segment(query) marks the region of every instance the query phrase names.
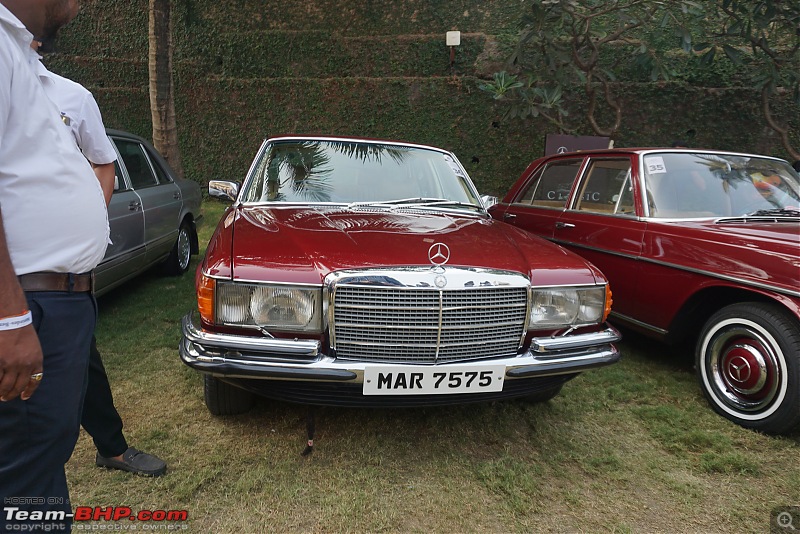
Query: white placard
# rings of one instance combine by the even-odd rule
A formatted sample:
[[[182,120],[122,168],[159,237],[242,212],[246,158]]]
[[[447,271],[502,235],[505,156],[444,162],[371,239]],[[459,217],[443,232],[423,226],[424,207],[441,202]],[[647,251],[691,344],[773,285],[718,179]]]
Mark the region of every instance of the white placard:
[[[645,163],[646,170],[650,174],[662,174],[667,172],[665,164],[661,156],[655,156],[646,158]]]
[[[446,42],[447,46],[460,46],[460,31],[448,31],[446,34]]]

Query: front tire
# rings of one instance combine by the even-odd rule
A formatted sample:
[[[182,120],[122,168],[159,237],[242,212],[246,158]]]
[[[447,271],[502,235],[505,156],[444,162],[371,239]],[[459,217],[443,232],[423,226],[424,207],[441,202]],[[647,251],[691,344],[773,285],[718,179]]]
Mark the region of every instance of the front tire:
[[[241,414],[250,410],[254,404],[255,398],[253,394],[229,384],[209,375],[203,375],[204,387],[204,397],[205,403],[209,411],[214,415],[220,416]]]
[[[744,427],[772,434],[782,434],[790,431],[800,423],[800,324],[776,305],[758,303],[740,303],[725,307],[710,317],[704,326],[698,340],[696,351],[697,372],[701,388],[712,407],[717,413]]]

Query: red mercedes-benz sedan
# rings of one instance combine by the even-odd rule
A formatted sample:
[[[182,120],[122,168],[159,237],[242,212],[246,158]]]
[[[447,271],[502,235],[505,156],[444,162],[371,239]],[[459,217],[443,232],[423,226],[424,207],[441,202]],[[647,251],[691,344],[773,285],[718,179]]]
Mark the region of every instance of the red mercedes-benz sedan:
[[[800,423],[800,179],[786,161],[764,156],[692,149],[618,149],[559,154],[533,161],[502,201],[490,209],[493,217],[546,238],[583,256],[603,271],[614,289],[614,321],[671,343],[690,338],[696,340],[696,365],[700,386],[714,409],[720,414],[746,427],[774,433],[788,432]]]
[[[249,409],[255,394],[305,404],[372,406],[420,406],[511,398],[549,399],[580,372],[617,362],[619,333],[605,322],[611,306],[611,293],[604,275],[587,261],[561,247],[490,217],[463,167],[452,153],[428,146],[385,141],[315,137],[279,137],[264,141],[243,183],[211,182],[210,193],[234,201],[219,223],[196,275],[198,309],[185,317],[180,352],[183,362],[204,374],[206,405],[213,414],[231,414]]]

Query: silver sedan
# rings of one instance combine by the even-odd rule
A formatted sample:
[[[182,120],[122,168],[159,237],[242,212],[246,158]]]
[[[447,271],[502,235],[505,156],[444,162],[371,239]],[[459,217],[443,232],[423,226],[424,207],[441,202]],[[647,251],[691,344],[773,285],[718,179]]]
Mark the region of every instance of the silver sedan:
[[[159,263],[166,274],[177,275],[188,270],[191,255],[198,253],[197,225],[201,218],[200,209],[201,195],[198,183],[176,177],[164,158],[143,138],[124,132],[110,129],[106,131],[117,151],[115,187],[108,209],[111,241],[104,258],[95,271],[95,294],[100,295]]]

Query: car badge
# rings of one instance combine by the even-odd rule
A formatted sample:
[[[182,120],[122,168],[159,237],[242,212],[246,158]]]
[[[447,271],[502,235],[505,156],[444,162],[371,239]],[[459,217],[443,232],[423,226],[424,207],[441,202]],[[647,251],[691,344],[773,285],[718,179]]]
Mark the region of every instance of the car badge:
[[[730,376],[735,382],[744,383],[750,379],[752,372],[749,362],[745,358],[738,356],[731,360],[728,364],[729,369],[728,370]]]
[[[450,250],[448,246],[442,243],[435,243],[429,248],[428,255],[430,262],[434,265],[440,266],[445,264],[449,261],[450,255]]]
[[[441,275],[437,275],[434,280],[434,283],[436,287],[440,289],[444,288],[447,284],[447,280],[445,276]]]

